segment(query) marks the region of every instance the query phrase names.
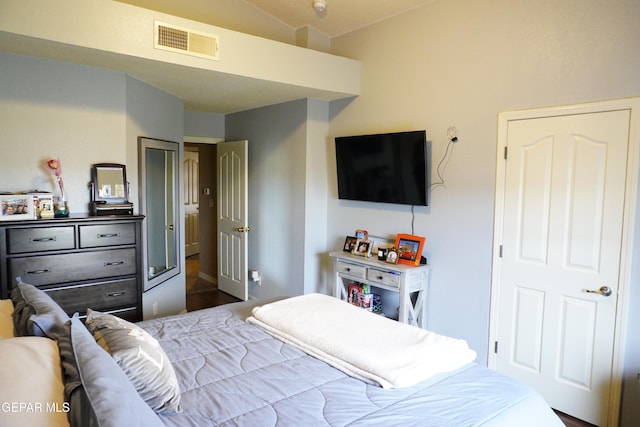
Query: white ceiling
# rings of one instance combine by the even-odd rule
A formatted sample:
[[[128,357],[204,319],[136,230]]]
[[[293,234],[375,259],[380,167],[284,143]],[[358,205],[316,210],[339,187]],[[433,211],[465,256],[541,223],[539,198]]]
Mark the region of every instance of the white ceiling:
[[[318,13],[312,8],[312,0],[245,0],[292,27],[296,29],[308,26],[312,27],[331,37],[338,36],[359,29],[420,6],[434,0],[326,0],[327,6],[324,12]]]
[[[339,98],[336,94],[274,82],[221,73],[212,76],[202,71],[150,61],[135,57],[59,44],[48,41],[0,31],[0,51],[72,62],[122,71],[182,99],[186,109],[222,113],[230,113],[302,98],[313,98],[330,100]],[[319,15],[312,7],[312,0],[179,0],[118,0],[125,3],[242,32],[244,26],[263,21],[264,12],[294,29],[310,26],[331,37],[364,27],[435,0],[327,0],[327,10]],[[224,19],[225,25],[212,21]],[[254,20],[244,18],[252,13]],[[226,7],[225,14],[219,7]]]
[[[315,28],[331,38],[359,29],[434,1],[435,0],[325,0],[327,5],[325,11],[321,13],[316,12],[312,6],[313,0],[225,0],[248,3],[296,30],[307,26]],[[185,17],[218,26],[225,26],[215,21],[220,14],[215,12],[215,8],[224,6],[225,1],[197,0],[182,0],[178,3],[173,0],[119,0],[126,3],[161,12],[180,16],[184,14],[190,15]],[[237,28],[228,28],[233,30]]]

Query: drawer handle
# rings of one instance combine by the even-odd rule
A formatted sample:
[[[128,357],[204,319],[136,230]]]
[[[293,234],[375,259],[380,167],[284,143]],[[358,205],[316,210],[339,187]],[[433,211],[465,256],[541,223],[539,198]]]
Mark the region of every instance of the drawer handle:
[[[126,291],[117,291],[119,292],[115,292],[107,293],[106,296],[109,297],[118,297],[126,294]]]
[[[351,270],[351,268],[347,267],[345,269],[346,272],[350,272]]]
[[[118,237],[119,235],[119,233],[105,233],[103,234],[97,234],[97,238],[109,238]]]
[[[34,242],[47,242],[56,241],[56,237],[43,237],[41,238],[32,238],[31,241]]]
[[[384,278],[384,276],[379,276],[381,275],[377,276],[378,281],[379,280],[383,280]]]
[[[106,267],[122,265],[126,263],[123,261],[115,261],[113,262],[108,262],[104,264]]]
[[[39,270],[27,271],[24,273],[29,274],[42,274],[49,273],[52,271],[49,269],[43,269]]]

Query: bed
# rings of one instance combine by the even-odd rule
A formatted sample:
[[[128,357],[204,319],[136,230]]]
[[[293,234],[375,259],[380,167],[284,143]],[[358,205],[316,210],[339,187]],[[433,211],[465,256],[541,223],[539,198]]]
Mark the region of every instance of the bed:
[[[22,296],[12,296],[13,309],[4,304],[4,317],[9,316],[14,324],[14,334],[27,336],[0,338],[2,384],[13,371],[8,343],[34,339],[46,348],[48,363],[38,362],[42,370],[58,371],[47,380],[25,367],[30,352],[19,352],[21,375],[29,375],[28,382],[23,377],[17,393],[4,386],[0,392],[0,404],[17,403],[15,410],[0,411],[0,425],[18,425],[11,422],[34,425],[41,421],[29,417],[58,417],[42,425],[232,426],[357,426],[361,425],[446,426],[563,426],[561,422],[540,396],[529,387],[475,363],[466,363],[451,371],[438,373],[416,384],[385,388],[368,380],[356,379],[294,345],[282,341],[247,319],[255,315],[254,305],[264,307],[274,302],[244,302],[131,324],[106,314],[89,311],[86,322],[75,316],[70,319],[36,288],[21,284]],[[41,404],[42,412],[20,409],[19,404],[25,401]],[[148,367],[134,366],[141,361],[158,368],[159,375],[149,376]],[[38,385],[39,394],[29,393],[38,382],[61,382],[54,387]],[[130,348],[132,339],[138,346],[136,351],[119,351],[118,347]],[[2,322],[2,308],[0,304],[0,326]]]

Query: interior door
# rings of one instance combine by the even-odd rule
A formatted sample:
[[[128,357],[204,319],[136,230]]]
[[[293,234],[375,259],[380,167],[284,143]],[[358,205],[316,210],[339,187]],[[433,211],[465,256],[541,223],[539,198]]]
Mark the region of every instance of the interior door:
[[[501,256],[494,266],[494,294],[492,298],[492,328],[494,332],[494,363],[497,370],[533,386],[553,408],[598,425],[607,425],[612,376],[612,366],[621,256],[627,156],[630,120],[630,110],[622,110],[508,121],[502,229],[495,235],[501,237]]]
[[[247,260],[248,256],[247,242],[249,229],[248,220],[247,175],[247,159],[248,141],[221,142],[217,144],[218,182],[218,289],[242,300],[247,300],[248,296]]]
[[[185,228],[185,256],[188,257],[199,253],[199,156],[198,151],[192,151],[185,148],[183,165],[184,181]]]

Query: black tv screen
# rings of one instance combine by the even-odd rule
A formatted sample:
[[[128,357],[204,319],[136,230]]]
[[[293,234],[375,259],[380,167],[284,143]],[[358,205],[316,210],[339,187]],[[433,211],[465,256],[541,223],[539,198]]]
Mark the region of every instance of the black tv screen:
[[[424,206],[428,206],[427,187],[427,178],[428,174],[426,144],[426,130],[369,135],[335,137],[339,199]]]

